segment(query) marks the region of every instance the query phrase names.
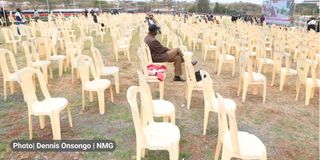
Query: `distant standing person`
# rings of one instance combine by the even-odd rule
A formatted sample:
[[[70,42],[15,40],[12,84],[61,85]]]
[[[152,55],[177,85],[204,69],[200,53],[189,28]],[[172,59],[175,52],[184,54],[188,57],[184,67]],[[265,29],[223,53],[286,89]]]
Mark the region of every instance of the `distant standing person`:
[[[90,13],[93,17],[94,16],[94,12],[95,13],[93,9],[91,9]]]
[[[264,15],[261,15],[260,20],[261,27],[264,23],[265,19]]]
[[[34,10],[34,18],[36,22],[37,22],[40,16],[40,15],[38,10]]]
[[[86,8],[84,12],[86,18],[87,16],[88,18],[88,10]]]
[[[18,7],[15,14],[15,18],[17,27],[17,31],[19,35],[21,34],[19,29],[19,25],[24,23],[22,13],[21,14],[21,9],[19,8]]]
[[[307,29],[309,32],[312,28],[315,32],[316,30],[316,23],[315,18],[311,17],[307,22]]]

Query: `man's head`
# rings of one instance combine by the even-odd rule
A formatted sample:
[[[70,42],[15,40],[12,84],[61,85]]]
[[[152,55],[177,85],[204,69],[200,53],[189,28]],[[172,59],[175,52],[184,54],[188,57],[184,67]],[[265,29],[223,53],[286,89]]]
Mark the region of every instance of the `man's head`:
[[[21,12],[21,9],[19,8],[16,9],[17,12]]]
[[[149,33],[153,35],[157,35],[159,29],[156,25],[152,24],[151,26],[150,24],[148,31],[149,29]]]

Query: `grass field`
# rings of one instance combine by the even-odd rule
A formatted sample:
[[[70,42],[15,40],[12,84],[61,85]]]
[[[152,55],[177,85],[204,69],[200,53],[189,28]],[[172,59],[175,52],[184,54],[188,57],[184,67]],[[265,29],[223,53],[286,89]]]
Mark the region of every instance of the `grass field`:
[[[120,94],[115,94],[115,101],[111,104],[109,92],[106,92],[106,111],[104,115],[99,115],[97,96],[94,94],[94,102],[90,103],[86,98],[86,111],[81,111],[81,86],[80,79],[71,84],[71,74],[69,69],[60,79],[58,75],[58,65],[54,63],[54,78],[49,80],[48,88],[51,95],[67,98],[72,107],[73,128],[69,128],[66,111],[61,112],[61,131],[62,139],[94,139],[99,138],[115,140],[118,148],[113,152],[62,152],[58,153],[48,152],[11,152],[9,144],[14,139],[29,139],[27,109],[20,87],[16,84],[16,92],[8,97],[7,101],[3,101],[3,83],[0,84],[0,159],[110,159],[124,160],[135,159],[135,131],[129,106],[126,99],[126,91],[129,86],[138,84],[136,72],[139,67],[138,57],[136,53],[139,42],[138,33],[133,38],[131,50],[132,64],[128,63],[126,57],[122,56],[117,64],[113,53],[111,36],[107,33],[104,43],[100,43],[99,37],[95,37],[95,45],[101,52],[106,65],[120,67]],[[246,103],[241,103],[241,98],[236,96],[239,76],[239,66],[237,70],[235,77],[231,77],[231,66],[225,65],[222,73],[219,77],[213,73],[213,60],[209,58],[206,62],[202,61],[200,50],[196,50],[193,57],[199,61],[195,68],[207,70],[212,75],[214,90],[226,97],[233,99],[238,104],[236,113],[239,130],[250,132],[260,138],[267,148],[268,159],[283,160],[319,160],[319,98],[319,92],[316,93],[309,106],[304,106],[304,88],[302,89],[299,100],[295,102],[295,78],[289,78],[283,90],[279,92],[279,77],[277,77],[275,86],[271,87],[271,73],[265,73],[268,80],[266,104],[262,104],[262,94],[256,95],[248,94]],[[173,65],[170,64],[165,86],[164,98],[172,102],[176,109],[176,123],[181,132],[180,149],[180,159],[191,160],[208,160],[213,159],[217,137],[218,126],[216,113],[210,113],[207,135],[202,135],[204,106],[202,92],[194,91],[190,110],[186,109],[185,90],[185,84],[180,82],[173,82]],[[35,117],[33,121],[33,139],[52,139],[51,125],[48,118],[45,129],[40,129],[39,120]],[[145,159],[152,160],[162,160],[169,159],[168,151],[148,151]],[[15,56],[19,69],[26,66],[25,56],[20,45],[19,53]],[[151,84],[153,95],[156,99],[159,94],[157,84]],[[86,49],[83,54],[90,54],[90,50]],[[2,43],[1,48],[6,47]],[[0,78],[2,82],[2,74]]]

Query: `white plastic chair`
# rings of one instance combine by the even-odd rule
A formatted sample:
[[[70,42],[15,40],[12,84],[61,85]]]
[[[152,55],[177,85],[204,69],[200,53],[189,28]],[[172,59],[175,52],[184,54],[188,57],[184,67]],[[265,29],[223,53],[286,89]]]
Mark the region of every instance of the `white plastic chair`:
[[[206,135],[207,125],[208,127],[209,113],[212,112],[218,112],[219,110],[218,98],[215,95],[212,84],[213,83],[209,73],[203,70],[200,70],[200,73],[202,78],[202,82],[205,87],[204,88],[204,96],[205,100],[204,105],[205,103],[204,112],[204,118],[203,131],[203,135]],[[236,108],[236,104],[232,99],[224,98],[224,105],[230,106],[231,107]]]
[[[119,67],[114,66],[110,66],[106,67],[104,66],[102,56],[100,52],[97,48],[92,47],[91,49],[93,56],[94,63],[97,71],[97,73],[100,77],[103,76],[107,76],[112,75],[114,78],[114,82],[116,90],[116,94],[117,92],[119,95],[120,90],[119,79]]]
[[[191,62],[191,56],[184,55],[185,64],[186,76],[186,83],[187,81],[186,88],[186,92],[187,108],[190,109],[190,106],[192,94],[193,90],[204,91],[204,86],[200,83],[196,81],[195,72],[193,66]]]
[[[266,149],[264,145],[259,138],[252,134],[242,131],[238,131],[236,118],[235,117],[235,112],[236,108],[232,106],[226,105],[225,104],[224,100],[221,95],[217,94],[219,102],[219,110],[218,114],[219,120],[219,126],[218,141],[215,156],[215,160],[218,160],[221,148],[221,144],[223,146],[222,151],[222,160],[229,160],[234,157],[234,158],[247,159],[256,159],[267,160],[267,154]]]
[[[11,83],[10,84],[10,93],[13,94],[14,92],[14,82],[17,81],[17,74],[18,68],[16,63],[15,58],[13,54],[10,50],[4,49],[0,49],[0,67],[2,72],[3,78],[4,97],[4,100],[8,99],[7,98],[7,82]],[[9,65],[8,67],[8,62],[10,62],[13,69],[13,72],[10,72]],[[7,61],[7,55],[9,59]]]
[[[75,61],[75,65],[77,68],[81,79],[82,87],[82,108],[84,111],[85,105],[85,91],[88,91],[90,95],[90,101],[91,103],[93,101],[93,97],[92,92],[97,92],[98,96],[99,104],[99,110],[100,114],[104,114],[105,110],[105,95],[104,93],[107,88],[111,89],[110,90],[111,100],[113,103],[113,93],[111,83],[109,80],[105,79],[100,79],[96,73],[96,72],[92,59],[88,56],[84,55],[80,55],[76,57]],[[90,80],[90,71],[91,71],[91,73],[94,78],[93,80]]]
[[[130,105],[134,123],[136,134],[136,148],[137,154],[136,159],[141,160],[141,157],[145,157],[145,149],[154,150],[169,150],[170,160],[178,160],[179,156],[179,151],[180,131],[177,126],[170,123],[162,122],[154,122],[151,116],[148,119],[148,125],[142,125],[137,102],[137,93],[141,92],[138,86],[130,86],[127,92],[127,99]],[[150,116],[151,114],[149,110]]]
[[[42,130],[45,126],[45,116],[49,116],[51,120],[52,129],[53,135],[53,140],[61,140],[60,121],[60,112],[67,107],[67,111],[69,122],[69,126],[71,127],[73,126],[72,122],[71,111],[70,105],[68,105],[68,100],[64,98],[59,97],[55,98],[51,97],[48,91],[43,74],[38,69],[30,68],[25,68],[18,71],[17,75],[19,83],[22,89],[24,97],[24,101],[27,103],[28,107],[29,131],[29,136],[32,140],[32,115],[39,116],[40,123],[40,127]],[[38,100],[36,93],[36,87],[34,81],[34,75],[36,75],[40,85],[41,91],[45,98],[41,101]]]
[[[50,66],[51,62],[46,60],[40,60],[39,54],[37,53],[36,49],[36,45],[34,43],[27,41],[23,41],[22,44],[22,46],[24,50],[26,56],[27,64],[28,67],[32,67],[41,69],[47,83],[48,83],[48,69]],[[52,71],[51,68],[50,71]]]
[[[145,80],[146,78],[147,82],[149,82],[153,83],[154,82],[159,83],[159,87],[160,99],[163,99],[164,95],[164,88],[165,76],[166,76],[164,72],[164,80],[162,81],[158,80],[157,77],[158,76],[150,76],[147,69],[147,65],[151,64],[147,59],[147,57],[146,52],[142,51],[140,47],[138,50],[138,56],[139,58],[142,71],[142,73],[145,77]],[[154,63],[152,64],[156,64],[158,63]]]
[[[168,118],[170,118],[171,123],[174,124],[175,124],[175,109],[174,105],[170,102],[162,99],[153,100],[150,88],[145,78],[142,73],[138,71],[139,82],[141,93],[141,100],[143,104],[143,108],[148,107],[150,107],[151,108],[153,117],[163,117],[163,121],[166,122],[168,122]]]

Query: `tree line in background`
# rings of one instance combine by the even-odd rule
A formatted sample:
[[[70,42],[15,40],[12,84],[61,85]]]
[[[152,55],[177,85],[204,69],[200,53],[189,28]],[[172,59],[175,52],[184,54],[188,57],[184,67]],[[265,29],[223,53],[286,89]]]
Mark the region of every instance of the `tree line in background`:
[[[197,0],[193,3],[181,2],[182,1],[176,2],[172,0],[167,0],[160,2],[152,0],[148,2],[130,2],[132,3],[124,2],[121,3],[121,8],[139,8],[146,12],[151,9],[160,8],[167,8],[171,9],[173,8],[179,11],[187,12],[200,13],[227,14],[228,15],[250,15],[257,16],[261,15],[261,6],[253,3],[238,2],[226,4],[216,2],[211,4],[209,0]],[[315,5],[301,4],[297,4],[295,10],[295,15],[319,15],[319,7]],[[74,6],[73,0],[49,0],[50,9],[67,8],[73,8]],[[99,8],[99,0],[75,0],[77,8]],[[26,0],[31,3],[30,8],[21,8],[24,9],[36,9],[43,8],[47,4],[47,0]],[[100,1],[101,9],[116,8],[117,4],[113,2]],[[21,1],[12,4],[8,7],[13,9],[16,8],[21,7]]]

